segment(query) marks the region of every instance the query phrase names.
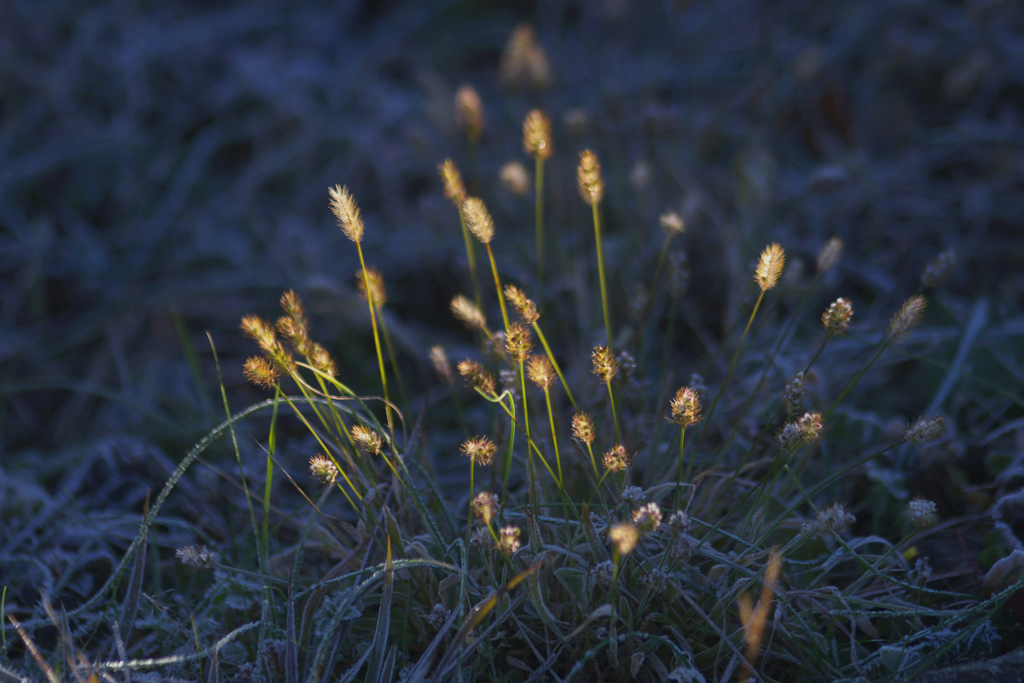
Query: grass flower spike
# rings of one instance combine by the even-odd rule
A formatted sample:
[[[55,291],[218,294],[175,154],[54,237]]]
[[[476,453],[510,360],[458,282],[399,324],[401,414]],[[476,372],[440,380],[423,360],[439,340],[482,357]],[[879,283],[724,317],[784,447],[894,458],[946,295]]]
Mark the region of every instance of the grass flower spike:
[[[946,431],[945,421],[942,417],[937,415],[928,417],[920,417],[907,427],[904,439],[909,443],[917,445],[922,445],[935,440],[943,436]]]
[[[909,333],[921,320],[926,306],[926,298],[920,295],[916,295],[909,298],[892,318],[889,325],[888,338],[889,342],[896,342],[906,337]]]
[[[550,120],[539,110],[533,109],[527,115],[523,124],[523,140],[524,150],[535,159],[535,231],[538,290],[543,294],[543,279],[545,254],[544,233],[544,161],[553,155]]]
[[[333,484],[339,473],[337,466],[330,460],[322,455],[319,454],[312,457],[309,462],[310,472],[312,476],[323,484]]]
[[[835,267],[840,259],[844,248],[844,244],[843,240],[837,237],[832,237],[821,249],[818,254],[816,260],[816,265],[818,273],[824,273],[829,271]]]
[[[578,185],[581,197],[592,207],[592,214],[595,234],[603,312],[608,346],[612,346],[612,339],[607,288],[604,264],[600,217],[598,205],[603,197],[604,189],[600,166],[595,153],[588,149],[581,153],[577,173]]]
[[[462,85],[455,94],[455,105],[456,119],[459,126],[466,135],[470,143],[474,145],[480,141],[485,125],[485,117],[483,104],[476,90],[471,85]]]
[[[783,269],[785,260],[785,256],[783,248],[777,243],[774,243],[765,248],[760,257],[755,273],[755,280],[763,291],[773,289],[777,284]]]
[[[822,315],[822,324],[829,335],[840,335],[845,333],[849,326],[853,313],[852,305],[847,298],[839,298],[831,304]]]
[[[329,189],[330,207],[336,218],[338,223],[346,237],[357,244],[362,241],[364,233],[364,226],[359,209],[353,197],[346,187],[335,186]]]

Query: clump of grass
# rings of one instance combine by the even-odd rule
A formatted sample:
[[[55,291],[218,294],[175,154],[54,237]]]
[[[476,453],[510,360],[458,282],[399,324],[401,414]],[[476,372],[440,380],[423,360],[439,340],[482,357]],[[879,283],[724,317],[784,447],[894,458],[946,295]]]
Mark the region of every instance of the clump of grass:
[[[407,395],[383,313],[388,297],[381,274],[366,264],[362,246],[365,229],[356,200],[344,186],[330,189],[330,207],[360,257],[357,289],[368,306],[382,397],[362,395],[344,381],[345,369],[314,336],[301,299],[291,290],[281,298],[283,315],[275,324],[247,315],[241,328],[261,352],[243,365],[245,378],[274,397],[254,408],[273,406],[262,501],[240,480],[250,510],[257,568],[225,565],[214,551],[186,546],[177,554],[198,583],[209,573],[211,592],[243,575],[260,598],[248,621],[216,643],[169,662],[192,672],[202,665],[238,678],[420,680],[499,678],[498,667],[513,659],[534,673],[549,671],[563,680],[840,677],[868,677],[885,668],[906,677],[955,652],[967,637],[993,646],[989,621],[1021,581],[981,597],[964,586],[937,585],[909,553],[943,522],[936,504],[916,498],[898,516],[912,531],[896,538],[857,525],[865,511],[844,481],[867,467],[895,469],[894,449],[927,448],[947,434],[947,418],[930,412],[887,441],[874,433],[851,448],[852,420],[845,401],[890,345],[912,341],[927,301],[916,293],[894,314],[875,349],[860,361],[857,347],[846,346],[827,357],[836,380],[808,388],[828,343],[845,335],[866,339],[876,322],[854,322],[851,298],[839,297],[819,316],[810,316],[810,339],[770,345],[761,330],[783,326],[782,341],[803,321],[803,303],[782,320],[769,293],[780,287],[787,255],[778,242],[764,248],[753,270],[756,299],[721,378],[711,362],[716,394],[704,410],[708,392],[698,375],[681,388],[657,358],[646,358],[641,334],[621,334],[622,348],[614,353],[610,312],[626,298],[608,286],[599,206],[605,190],[596,154],[587,150],[580,157],[576,182],[592,213],[605,337],[588,358],[560,338],[552,345],[539,327],[540,310],[519,285],[503,282],[493,250],[496,223],[481,198],[467,197],[452,163],[441,164],[444,191],[458,207],[477,301],[459,293],[449,307],[481,349],[453,366],[441,345],[423,351],[446,390],[436,404],[452,401],[464,436],[454,439],[425,393]],[[541,170],[551,148],[544,116],[532,111],[524,125],[527,149],[537,161],[535,253],[538,287],[545,272]],[[659,221],[667,231],[651,277],[640,275],[640,286],[667,290],[672,308],[684,294],[682,258],[672,258],[670,283],[658,285],[671,238],[684,233],[680,216],[666,213]],[[276,441],[283,421],[306,433],[308,478],[293,477]],[[469,233],[486,247],[498,305],[479,297]],[[278,509],[272,480],[279,470],[304,503],[295,510]],[[146,535],[176,479],[171,478],[127,555],[144,556]],[[818,274],[837,267],[843,244],[833,239],[816,254]],[[101,671],[157,666],[128,658],[127,649],[118,661],[97,665]],[[390,401],[384,348],[403,399],[399,408]],[[327,570],[309,557],[327,549],[345,559]],[[233,416],[213,434],[231,433],[248,412]],[[674,314],[649,303],[638,324],[652,312],[671,322]],[[286,533],[290,519],[306,507],[309,521]],[[486,318],[498,308],[504,331],[491,331]],[[15,620],[16,633],[36,657],[28,631]],[[701,423],[701,429],[686,458],[687,430]],[[228,641],[238,645],[234,660],[219,660]],[[784,375],[770,367],[776,362],[804,370]],[[654,378],[637,378],[638,367],[654,368]],[[87,606],[114,594],[108,585]],[[201,450],[179,465],[179,478]],[[471,142],[475,124],[463,113]],[[662,435],[665,420],[680,430]],[[761,310],[770,321],[753,327]],[[762,371],[752,357],[770,359]],[[506,300],[520,320],[510,320]]]

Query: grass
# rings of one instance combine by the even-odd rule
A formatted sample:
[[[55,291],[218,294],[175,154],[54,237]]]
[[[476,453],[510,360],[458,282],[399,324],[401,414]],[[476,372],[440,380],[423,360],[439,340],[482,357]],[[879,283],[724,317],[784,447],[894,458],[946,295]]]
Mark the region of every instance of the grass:
[[[265,358],[248,373],[266,385],[262,400],[239,386],[241,337],[221,322],[213,333],[226,373],[220,383],[196,343],[180,364],[206,370],[183,376],[204,396],[216,383],[229,416],[191,449],[178,449],[183,433],[165,438],[166,450],[124,435],[4,463],[5,539],[0,546],[5,611],[21,626],[6,625],[0,665],[35,675],[82,677],[101,670],[118,679],[134,668],[186,679],[399,678],[522,680],[545,671],[561,678],[723,680],[887,680],[951,662],[994,656],[1021,637],[1007,603],[1020,584],[983,587],[984,574],[1012,545],[982,513],[1016,482],[1013,443],[1022,406],[1017,383],[1020,329],[1009,299],[959,267],[947,283],[927,288],[924,318],[904,335],[889,317],[920,288],[900,259],[913,258],[918,273],[940,249],[905,245],[872,229],[843,231],[848,250],[834,268],[811,267],[831,232],[804,233],[776,220],[794,206],[812,215],[828,200],[822,195],[767,197],[761,151],[737,153],[736,196],[698,191],[715,177],[682,181],[679,159],[653,152],[648,185],[624,183],[628,169],[614,135],[579,140],[567,129],[544,164],[544,200],[517,205],[474,167],[468,185],[495,212],[486,244],[496,292],[480,291],[481,312],[508,332],[516,325],[501,297],[511,283],[535,298],[539,320],[509,297],[525,333],[536,332],[545,354],[514,358],[498,332],[446,323],[423,330],[410,306],[444,312],[453,292],[400,285],[408,259],[444,252],[453,288],[472,299],[477,289],[462,259],[462,212],[441,202],[441,183],[432,179],[441,247],[420,249],[366,187],[352,181],[353,197],[370,196],[365,241],[331,243],[329,262],[359,263],[365,291],[374,261],[395,276],[387,309],[370,295],[360,309],[343,309],[287,268],[268,269],[248,302],[265,311],[279,288],[301,290],[312,315],[286,304],[283,324],[256,327]],[[681,191],[704,203],[685,206],[687,260],[668,258],[654,218]],[[605,196],[585,203],[574,195],[575,152],[588,144],[605,160]],[[425,374],[428,347],[442,341],[453,359],[473,359],[472,388]],[[925,443],[906,443],[904,428],[915,416],[943,414],[946,431]],[[786,249],[787,267],[769,288],[756,258],[763,246],[777,241]],[[836,296],[849,297],[856,311],[844,335],[818,322]],[[934,499],[939,523],[924,527],[908,518],[908,498]],[[486,170],[488,143],[520,130],[497,117],[473,151]],[[666,262],[694,264],[686,293],[657,275]],[[678,414],[669,398],[686,388],[705,405],[699,420]],[[26,440],[26,406],[11,402],[12,438]],[[613,347],[602,374],[592,375],[591,351],[599,343]],[[422,166],[464,155],[455,137]],[[315,453],[323,454],[321,483],[304,471]],[[127,371],[118,398],[143,397]],[[472,503],[484,491],[498,495],[494,513]],[[31,385],[10,369],[7,396]],[[207,318],[236,320],[231,307],[212,306]],[[351,179],[337,171],[316,187],[321,205],[326,184]],[[215,421],[209,400],[196,400],[194,413]],[[591,436],[573,418],[584,411],[595,417]],[[804,390],[782,399],[800,369]],[[121,332],[106,332],[116,361]],[[590,121],[598,129],[615,125],[611,115]],[[977,263],[995,245],[966,252]],[[150,411],[172,424],[167,404]],[[542,273],[533,254],[547,245]],[[838,191],[856,202],[856,185]]]

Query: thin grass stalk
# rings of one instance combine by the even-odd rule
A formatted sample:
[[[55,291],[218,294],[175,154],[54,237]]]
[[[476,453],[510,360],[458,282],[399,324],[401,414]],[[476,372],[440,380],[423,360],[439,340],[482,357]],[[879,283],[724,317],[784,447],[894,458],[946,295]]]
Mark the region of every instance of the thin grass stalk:
[[[538,154],[535,158],[535,216],[538,293],[539,298],[543,302],[543,279],[545,250],[544,246],[544,196],[543,192],[544,176],[544,158]]]
[[[504,523],[504,510],[509,498],[508,487],[513,456],[514,443],[514,439],[516,428],[514,416],[514,401],[509,394],[509,401],[512,408],[512,414],[510,428],[509,444],[506,458],[506,462],[503,480],[503,487],[504,499],[502,507],[502,518]]]
[[[694,448],[694,457],[696,457],[696,453],[711,422],[711,418],[729,380],[732,372],[741,352],[750,329],[759,307],[763,299],[766,289],[762,289],[759,295],[756,303],[752,311],[740,342],[732,358],[730,365],[708,412],[704,420],[704,424],[698,437],[697,443]],[[719,460],[719,465],[722,458],[721,454]]]
[[[335,431],[338,436],[344,435],[353,453],[358,456],[360,452],[346,425],[334,405],[334,397],[329,393],[323,377],[317,372],[316,377],[321,393],[336,424]],[[362,466],[354,459],[344,447],[339,444],[339,448],[352,467],[357,469],[370,479],[373,486],[378,483],[377,472],[365,458],[359,458]],[[307,399],[311,397],[307,387],[315,394],[315,390],[302,381],[299,385],[300,390]],[[327,427],[327,425],[314,406],[314,410]]]
[[[264,598],[269,600],[272,589],[267,578],[270,574],[267,554],[262,546],[260,530],[256,520],[255,512],[241,461],[241,457],[228,400],[222,377],[218,354],[212,336],[207,333],[215,363],[223,404],[227,419],[233,448],[239,469],[240,479],[248,508],[253,532],[257,547]]]
[[[522,399],[524,410],[524,418],[525,434],[527,441],[527,451],[528,459],[531,495],[534,503],[534,512],[536,518],[539,514],[537,499],[538,495],[534,464],[533,463],[533,453],[529,447],[531,441],[528,413],[528,407],[525,386],[525,379],[524,362],[520,359],[518,368],[521,388]]]
[[[823,420],[827,420],[833,411],[859,381],[862,377],[892,342],[891,339],[885,342],[878,351],[861,369],[851,382],[849,383],[829,409],[823,416]]]
[[[544,385],[544,390],[552,438],[553,446],[555,451],[557,468],[558,472],[559,486],[562,496],[563,510],[563,514],[566,521],[566,528],[567,534],[569,534],[568,519],[569,518],[566,500],[566,493],[564,489],[564,479],[562,470],[554,420],[550,397],[550,392],[548,387]]]
[[[541,342],[549,361],[551,362],[565,390],[574,409],[578,412],[578,406],[565,379],[561,369],[554,356],[538,323],[534,322],[532,326]]]
[[[473,513],[474,487],[474,478],[475,462],[473,458],[470,458],[470,475],[469,498],[469,506],[467,520],[467,536],[466,541],[467,547],[469,547],[471,536]]]
[[[607,341],[607,345],[610,351],[612,348],[612,340],[610,319],[605,272],[604,265],[602,240],[600,219],[598,206],[597,202],[591,202],[594,227],[599,271],[599,276],[602,298],[603,313],[606,330]]]
[[[465,220],[461,206],[457,206],[460,220],[461,229],[463,234],[471,278],[473,284],[476,306],[482,310],[482,299],[478,281],[476,265],[475,250]]]
[[[508,333],[509,325],[509,320],[506,308],[505,299],[503,295],[500,279],[491,247],[489,242],[485,243],[490,262],[499,302],[502,314],[505,331]]]
[[[390,363],[398,385],[404,408],[408,411],[409,402],[402,375],[394,348],[392,342],[385,316],[384,316],[382,307],[378,307],[378,313],[380,317],[381,328],[389,358]]]
[[[674,508],[678,510],[680,493],[682,482],[683,462],[683,458],[686,430],[686,426],[684,423],[681,428],[681,432],[679,446],[677,475],[676,490],[674,500]],[[686,472],[686,480],[690,481],[694,464],[693,458],[691,459]]]
[[[266,472],[263,502],[262,535],[262,550],[265,555],[263,562],[269,567],[269,514],[273,473],[273,456],[276,448],[277,426],[278,411],[281,392],[278,384],[274,388],[275,393],[268,440],[268,455],[266,465]],[[271,602],[271,612],[274,606]]]
[[[394,425],[385,371],[378,327],[376,318],[375,307],[372,301],[372,297],[368,296],[367,301],[370,313],[375,345],[385,402],[386,414],[393,453],[395,448],[394,441]],[[367,293],[372,291],[370,285],[360,241],[356,241],[357,249],[363,274],[364,286]]]
[[[614,392],[609,381],[606,385],[609,397],[614,426],[616,443],[621,443],[621,438],[618,420],[617,419],[617,413],[614,398]]]

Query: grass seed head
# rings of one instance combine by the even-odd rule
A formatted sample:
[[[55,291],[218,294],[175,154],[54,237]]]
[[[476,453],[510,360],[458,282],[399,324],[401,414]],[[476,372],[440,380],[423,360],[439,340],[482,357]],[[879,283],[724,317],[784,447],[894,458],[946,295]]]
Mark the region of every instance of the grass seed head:
[[[311,458],[309,462],[310,472],[312,476],[323,484],[328,485],[333,484],[339,473],[337,466],[331,460],[320,454],[317,454]]]
[[[290,327],[293,331],[294,337],[288,340],[297,348],[309,342],[308,333],[308,321],[301,300],[293,290],[289,290],[282,295],[280,302],[281,306],[285,313],[285,317],[291,320]],[[281,328],[279,320],[278,328],[284,336],[288,337]]]
[[[476,90],[471,85],[462,85],[455,94],[455,110],[457,123],[466,135],[468,140],[474,144],[480,140],[485,126],[485,117],[483,104]]]
[[[362,241],[364,233],[364,226],[358,206],[347,188],[336,185],[329,189],[330,207],[335,216],[338,223],[346,237],[352,241],[358,243]]]
[[[429,357],[435,371],[439,378],[447,384],[451,384],[453,379],[452,368],[450,362],[443,346],[435,345],[429,351]]]
[[[519,528],[514,526],[507,526],[500,529],[498,544],[498,548],[506,557],[510,557],[516,553],[520,547],[520,538],[521,532]]]
[[[625,447],[620,444],[616,444],[603,455],[603,463],[606,469],[611,472],[619,472],[625,470],[629,463],[629,454]]]
[[[651,502],[642,506],[633,512],[633,524],[640,533],[644,535],[654,533],[660,526],[662,522],[662,513],[660,508],[656,502]]]
[[[926,417],[921,416],[908,426],[905,433],[905,440],[910,443],[917,445],[922,445],[935,440],[939,438],[945,434],[946,428],[944,418],[938,415]]]
[[[497,449],[496,445],[487,436],[476,436],[465,441],[460,448],[462,454],[471,459],[472,462],[477,465],[485,466],[490,464]]]
[[[205,546],[187,546],[176,549],[176,555],[182,564],[200,569],[209,569],[213,567],[218,563],[220,558],[217,553]]]
[[[546,53],[536,40],[536,33],[532,26],[524,23],[516,26],[507,43],[501,59],[499,77],[503,86],[513,89],[529,87],[536,89],[543,89],[551,83],[551,68]]]
[[[848,328],[853,314],[853,310],[852,305],[848,299],[842,297],[831,303],[822,316],[822,324],[827,332],[834,335],[839,334],[844,334]]]
[[[456,295],[450,304],[450,308],[454,316],[472,330],[478,330],[482,331],[486,329],[486,321],[483,313],[476,305],[463,295]]]
[[[554,383],[556,376],[555,370],[547,357],[543,355],[535,355],[530,357],[527,371],[529,379],[539,387],[543,389],[549,389]]]
[[[802,445],[819,439],[823,428],[822,416],[815,412],[807,412],[797,420],[788,423],[778,432],[777,437],[784,451],[788,453]]]
[[[250,358],[245,361],[243,372],[246,379],[255,385],[267,389],[271,389],[276,385],[280,377],[278,369],[264,357],[259,356]]]
[[[613,380],[618,370],[618,364],[613,354],[607,346],[597,346],[592,353],[593,374],[597,376],[606,384],[610,384]]]
[[[804,386],[804,374],[802,371],[797,373],[786,387],[783,397],[787,415],[792,420],[798,415],[804,412],[805,393]]]
[[[334,378],[337,374],[337,366],[327,350],[321,345],[317,343],[312,343],[309,347],[307,355],[311,366],[316,370],[324,375]]]
[[[888,336],[889,341],[896,342],[903,338],[921,321],[926,305],[926,298],[920,295],[916,295],[909,298],[893,316],[890,322]]]
[[[488,526],[497,515],[498,503],[498,495],[484,491],[477,494],[474,498],[472,504],[472,511],[475,516]]]
[[[468,228],[477,239],[484,244],[489,244],[494,238],[494,222],[485,204],[479,197],[467,197],[462,206],[464,216]]]
[[[456,165],[451,159],[446,159],[443,163],[438,166],[438,172],[443,182],[445,196],[461,210],[462,203],[465,201],[467,194],[461,175]]]
[[[522,320],[528,325],[534,324],[540,317],[535,304],[531,299],[527,298],[521,290],[512,285],[506,285],[504,292],[505,298],[511,303]]]
[[[593,205],[599,203],[603,197],[604,187],[601,175],[601,167],[596,155],[592,150],[586,149],[581,153],[577,171],[578,184],[581,197],[587,203]]]
[[[957,254],[956,250],[952,248],[941,253],[926,266],[921,275],[921,285],[925,288],[932,288],[938,286],[948,278],[957,262]]]
[[[385,305],[387,301],[387,296],[384,278],[380,271],[376,268],[368,267],[365,272],[365,277],[362,269],[356,271],[357,287],[357,292],[360,297],[379,309]]]
[[[361,425],[355,425],[351,431],[352,439],[361,451],[369,455],[378,455],[382,452],[383,442],[382,436],[376,431]]]
[[[308,331],[302,321],[290,316],[283,316],[277,320],[276,325],[277,330],[293,347],[297,352],[303,355],[308,355],[311,342],[308,336]]]
[[[460,375],[468,381],[470,385],[488,395],[495,395],[496,384],[494,377],[484,368],[482,364],[474,360],[466,359],[458,363],[457,369]]]
[[[639,534],[638,530],[634,525],[626,523],[620,523],[611,527],[608,533],[609,539],[614,547],[617,554],[623,556],[630,554],[635,548],[639,539]]]
[[[700,421],[701,417],[701,404],[699,394],[693,389],[689,387],[684,387],[679,389],[670,403],[671,416],[670,421],[684,426],[688,426]]]
[[[921,497],[917,497],[908,502],[907,516],[913,524],[921,528],[931,527],[938,522],[938,517],[936,504],[932,501]]]
[[[691,520],[685,511],[676,511],[669,516],[668,525],[672,533],[677,535],[690,533],[689,532],[691,525]]]
[[[777,285],[785,263],[785,256],[783,248],[777,243],[772,243],[761,253],[758,264],[755,270],[755,280],[764,292],[773,288]]]
[[[672,236],[685,233],[685,224],[681,216],[676,211],[668,211],[659,216],[659,225],[666,234]]]
[[[572,433],[575,438],[587,444],[591,444],[595,438],[595,427],[592,419],[587,413],[577,413],[572,416],[571,423]]]
[[[535,109],[530,111],[524,119],[523,128],[523,139],[524,151],[535,158],[544,159],[551,158],[553,151],[551,140],[551,126],[550,121],[540,109]]]
[[[511,358],[517,362],[523,362],[529,355],[533,348],[533,344],[529,329],[518,322],[510,323],[506,337],[505,344],[506,350]]]
[[[520,197],[524,197],[529,193],[531,182],[531,177],[529,172],[521,162],[517,161],[512,161],[503,165],[499,171],[499,179],[503,186],[514,194]]]
[[[834,503],[819,510],[815,522],[804,526],[804,530],[813,531],[827,538],[833,534],[841,534],[852,524],[856,521],[855,516],[847,512],[840,503]]]
[[[836,266],[842,255],[844,248],[844,241],[835,235],[822,247],[817,256],[816,260],[817,272],[822,273],[827,272]]]

